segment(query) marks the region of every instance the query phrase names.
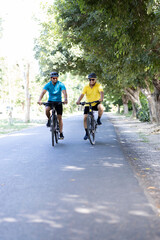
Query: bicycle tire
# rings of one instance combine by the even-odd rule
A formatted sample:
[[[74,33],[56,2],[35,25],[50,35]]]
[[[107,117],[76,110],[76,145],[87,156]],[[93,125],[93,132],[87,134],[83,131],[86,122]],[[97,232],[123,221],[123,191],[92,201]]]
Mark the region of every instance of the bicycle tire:
[[[51,121],[51,134],[52,142],[52,146],[56,145],[55,144],[54,139],[54,116],[52,114]]]
[[[93,116],[89,114],[88,113],[87,120],[87,130],[90,143],[93,145],[95,144],[95,121]]]
[[[55,141],[58,145],[58,128],[57,130],[58,124],[57,117],[55,114],[54,121],[54,133],[55,137]]]

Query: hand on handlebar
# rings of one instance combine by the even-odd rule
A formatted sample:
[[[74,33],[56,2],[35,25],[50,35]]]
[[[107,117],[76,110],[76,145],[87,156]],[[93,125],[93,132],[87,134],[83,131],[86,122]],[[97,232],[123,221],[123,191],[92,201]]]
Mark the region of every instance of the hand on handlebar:
[[[41,105],[44,104],[40,101],[38,101],[37,104]]]
[[[68,102],[68,100],[66,100],[62,103],[65,104],[69,103]]]

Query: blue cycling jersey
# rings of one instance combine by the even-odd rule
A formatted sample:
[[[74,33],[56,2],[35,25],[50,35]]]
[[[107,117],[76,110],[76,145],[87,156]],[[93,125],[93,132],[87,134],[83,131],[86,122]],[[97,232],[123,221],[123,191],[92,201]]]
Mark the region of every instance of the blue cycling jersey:
[[[43,89],[47,90],[49,94],[48,102],[49,101],[61,102],[62,100],[62,94],[61,94],[63,90],[66,90],[66,88],[64,84],[62,82],[58,81],[57,82],[54,86],[51,80],[50,82],[49,82],[45,85]]]

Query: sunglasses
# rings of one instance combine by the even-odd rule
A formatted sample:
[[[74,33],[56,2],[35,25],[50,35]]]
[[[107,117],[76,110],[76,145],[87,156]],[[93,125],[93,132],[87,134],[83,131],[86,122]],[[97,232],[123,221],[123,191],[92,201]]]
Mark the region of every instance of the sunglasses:
[[[54,77],[50,77],[52,78],[51,79],[56,80],[58,79]]]
[[[95,81],[95,79],[89,78],[89,81]]]

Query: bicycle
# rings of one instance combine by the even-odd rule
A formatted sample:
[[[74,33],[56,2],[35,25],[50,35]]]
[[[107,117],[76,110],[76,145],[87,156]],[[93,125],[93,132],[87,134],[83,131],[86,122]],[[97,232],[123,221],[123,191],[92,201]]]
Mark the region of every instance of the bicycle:
[[[92,145],[96,144],[95,143],[95,135],[97,127],[97,122],[94,117],[94,113],[92,107],[92,105],[90,104],[95,103],[99,103],[99,101],[95,101],[91,102],[80,102],[80,104],[84,106],[85,104],[89,104],[89,112],[87,118],[87,131],[89,140]]]
[[[58,123],[57,113],[55,108],[55,104],[59,104],[64,102],[53,102],[52,104],[51,111],[52,109],[52,113],[50,117],[50,127],[52,142],[52,146],[55,146],[55,143],[58,144],[58,140],[60,136],[59,121]],[[42,104],[46,106],[47,104],[47,102],[42,102]]]

